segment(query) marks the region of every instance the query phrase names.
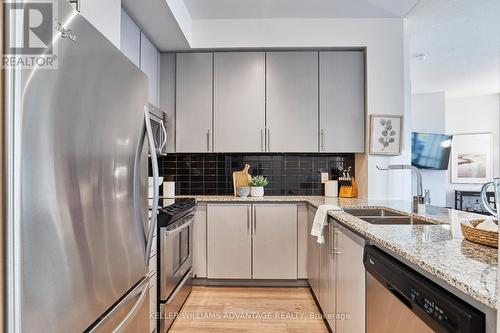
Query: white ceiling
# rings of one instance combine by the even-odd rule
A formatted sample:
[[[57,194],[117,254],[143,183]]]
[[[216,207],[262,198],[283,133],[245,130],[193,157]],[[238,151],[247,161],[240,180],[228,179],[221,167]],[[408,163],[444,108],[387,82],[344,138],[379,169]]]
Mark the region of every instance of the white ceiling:
[[[405,33],[409,36],[411,59],[410,75],[412,87],[412,93],[423,93],[445,91],[447,97],[473,96],[500,92],[500,0],[420,0],[418,4],[405,19]],[[419,54],[427,54],[426,60],[419,60],[415,56]]]
[[[259,18],[339,18],[343,17],[348,18],[370,17],[381,18],[404,17],[419,0],[183,0],[186,6],[192,19],[236,19]]]

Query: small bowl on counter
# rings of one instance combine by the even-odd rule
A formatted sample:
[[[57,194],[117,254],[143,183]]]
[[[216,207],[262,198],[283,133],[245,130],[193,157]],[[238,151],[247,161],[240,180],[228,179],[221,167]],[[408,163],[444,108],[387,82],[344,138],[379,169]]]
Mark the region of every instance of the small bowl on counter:
[[[244,198],[248,197],[248,196],[250,193],[250,187],[238,187],[237,189],[237,193],[239,197]]]

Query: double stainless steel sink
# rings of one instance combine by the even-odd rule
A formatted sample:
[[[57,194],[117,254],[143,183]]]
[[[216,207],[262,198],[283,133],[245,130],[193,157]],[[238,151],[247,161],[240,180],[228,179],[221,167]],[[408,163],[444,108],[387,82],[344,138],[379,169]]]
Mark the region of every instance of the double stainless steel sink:
[[[382,208],[352,208],[348,209],[344,209],[344,212],[359,218],[371,224],[384,225],[431,225],[435,223],[433,223],[414,216],[409,215]]]

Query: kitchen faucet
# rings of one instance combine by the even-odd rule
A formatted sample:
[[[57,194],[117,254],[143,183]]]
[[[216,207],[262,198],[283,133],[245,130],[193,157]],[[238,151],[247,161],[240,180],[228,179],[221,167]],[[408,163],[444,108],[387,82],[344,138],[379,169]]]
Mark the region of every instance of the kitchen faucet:
[[[426,191],[426,196],[424,197],[422,181],[422,175],[419,169],[411,165],[388,165],[387,168],[381,168],[377,166],[377,170],[410,170],[414,172],[416,176],[417,182],[417,195],[413,197],[412,205],[412,209],[414,213],[418,213],[419,205],[427,204],[427,200],[430,204],[430,192]]]

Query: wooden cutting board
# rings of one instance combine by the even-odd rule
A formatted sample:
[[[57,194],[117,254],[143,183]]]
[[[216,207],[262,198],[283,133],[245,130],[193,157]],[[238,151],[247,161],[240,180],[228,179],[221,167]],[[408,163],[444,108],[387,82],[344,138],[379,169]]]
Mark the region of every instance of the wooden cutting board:
[[[237,188],[240,187],[245,187],[249,186],[251,180],[251,176],[248,172],[250,165],[246,164],[243,170],[233,172],[233,182],[234,196],[237,196]]]

